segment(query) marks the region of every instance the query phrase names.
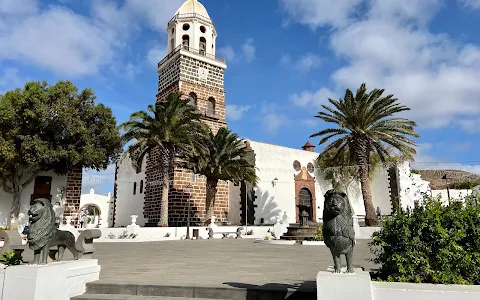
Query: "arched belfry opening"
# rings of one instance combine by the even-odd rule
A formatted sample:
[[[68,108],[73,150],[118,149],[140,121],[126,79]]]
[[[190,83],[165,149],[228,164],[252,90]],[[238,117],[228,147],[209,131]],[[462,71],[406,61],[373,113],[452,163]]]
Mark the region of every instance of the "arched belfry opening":
[[[185,50],[189,50],[190,44],[190,38],[188,34],[186,34],[182,36],[182,45]]]
[[[206,39],[204,37],[200,37],[199,46],[199,52],[201,55],[205,55],[206,53]]]

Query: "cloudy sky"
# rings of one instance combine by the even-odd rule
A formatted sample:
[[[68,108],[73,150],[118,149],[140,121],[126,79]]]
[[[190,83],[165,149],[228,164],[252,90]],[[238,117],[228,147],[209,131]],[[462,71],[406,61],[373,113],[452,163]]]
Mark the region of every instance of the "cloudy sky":
[[[242,136],[253,140],[298,148],[308,140],[309,135],[327,126],[313,117],[327,98],[342,97],[346,88],[356,89],[364,81],[368,88],[383,88],[397,96],[402,103],[413,109],[405,115],[417,122],[420,138],[416,167],[463,169],[480,173],[480,116],[480,0],[405,0],[401,1],[365,0],[248,0],[237,1],[203,0],[217,28],[217,55],[226,57],[228,65],[226,73],[227,115],[229,126]],[[0,92],[22,86],[27,80],[71,80],[80,88],[90,87],[96,91],[99,101],[111,107],[119,123],[125,121],[131,112],[143,109],[154,101],[157,87],[156,64],[165,55],[167,22],[184,0],[0,0]],[[113,190],[114,166],[100,173],[84,170],[84,192],[93,187],[101,194]]]

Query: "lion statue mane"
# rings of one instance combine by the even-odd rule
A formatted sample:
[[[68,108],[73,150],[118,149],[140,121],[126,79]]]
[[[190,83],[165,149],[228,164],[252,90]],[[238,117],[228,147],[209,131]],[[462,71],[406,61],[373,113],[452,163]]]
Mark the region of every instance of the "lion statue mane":
[[[334,262],[334,268],[336,273],[340,273],[341,267],[341,260],[340,255],[343,254],[346,256],[347,268],[347,273],[354,273],[352,262],[353,248],[355,244],[355,232],[353,226],[352,211],[347,196],[344,192],[332,189],[326,192],[325,196],[323,215],[323,233],[325,245],[329,248],[332,254]]]
[[[42,198],[38,199],[35,199],[33,204],[30,208],[29,212],[31,225],[30,224],[27,236],[28,242],[30,249],[35,250],[39,250],[43,248],[46,244],[54,238],[56,229],[56,223],[55,225],[56,217],[51,203],[48,199]]]

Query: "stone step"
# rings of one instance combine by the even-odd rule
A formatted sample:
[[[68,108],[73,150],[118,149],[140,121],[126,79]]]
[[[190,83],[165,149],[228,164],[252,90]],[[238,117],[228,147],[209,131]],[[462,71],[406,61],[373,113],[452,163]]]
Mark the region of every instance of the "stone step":
[[[154,296],[150,296],[130,295],[108,294],[83,294],[85,295],[77,296],[70,299],[73,300],[229,300],[227,299],[217,299],[195,298],[174,297]]]
[[[174,297],[174,300],[189,299],[244,300],[282,300],[286,299],[293,300],[313,300],[317,299],[315,282],[302,286],[301,290],[296,290],[290,286],[272,283],[270,286],[260,286],[238,283],[235,288],[231,286],[225,287],[187,286],[153,285],[139,284],[127,284],[96,281],[87,284],[87,290],[85,294],[81,296],[72,298],[72,300],[78,300],[129,299],[136,300],[151,299],[146,297]],[[93,295],[106,297],[109,296],[139,296],[145,298],[117,298],[113,297],[107,298],[89,298]],[[152,299],[164,300],[164,298],[150,298]]]

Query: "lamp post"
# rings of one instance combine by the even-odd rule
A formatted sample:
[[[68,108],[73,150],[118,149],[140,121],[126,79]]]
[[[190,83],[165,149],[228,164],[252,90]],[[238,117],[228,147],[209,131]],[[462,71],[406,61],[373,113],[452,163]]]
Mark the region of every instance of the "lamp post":
[[[190,239],[190,219],[191,207],[190,202],[191,192],[193,187],[190,183],[187,187],[188,191],[189,191],[189,195],[187,205],[187,230],[186,239]]]
[[[448,179],[449,179],[451,178],[447,178],[447,174],[444,174],[442,178],[443,179],[446,181],[447,196],[448,198],[448,204],[450,207],[450,195],[448,183]]]

